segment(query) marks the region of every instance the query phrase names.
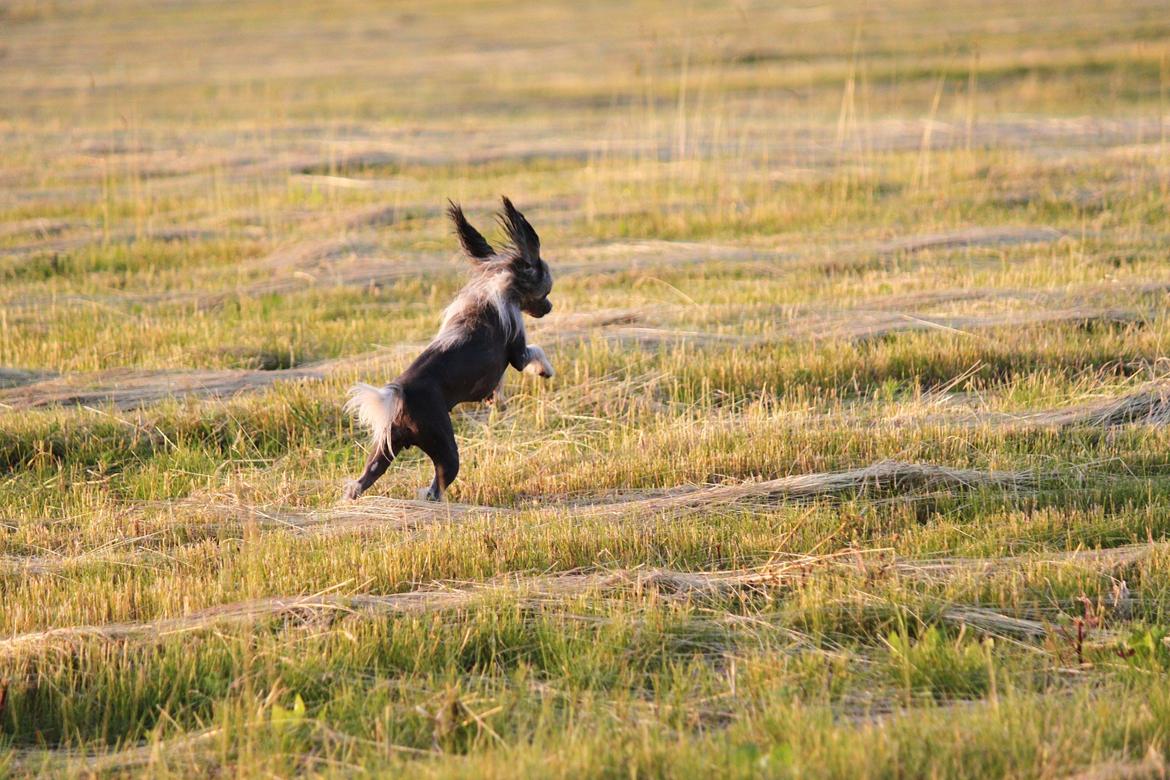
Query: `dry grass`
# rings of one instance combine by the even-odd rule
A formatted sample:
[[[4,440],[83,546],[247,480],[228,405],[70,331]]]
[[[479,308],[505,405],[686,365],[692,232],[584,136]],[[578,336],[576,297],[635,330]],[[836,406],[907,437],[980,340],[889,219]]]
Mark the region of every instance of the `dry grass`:
[[[980,338],[977,331],[1043,325],[1068,325],[1079,327],[1137,325],[1147,320],[1145,313],[1115,309],[1077,308],[1003,312],[981,315],[937,315],[881,310],[881,301],[875,310],[853,310],[804,316],[783,321],[774,337],[633,325],[653,315],[628,310],[583,312],[534,328],[534,337],[553,345],[570,345],[597,337],[618,344],[652,350],[682,344],[710,347],[747,347],[792,341],[843,340],[857,342],[882,339],[900,333],[937,331]],[[18,410],[52,406],[111,406],[124,411],[168,399],[195,398],[224,398],[264,390],[279,382],[323,380],[331,375],[350,373],[358,367],[367,372],[383,364],[389,372],[424,345],[409,343],[371,353],[313,363],[302,367],[272,370],[174,371],[143,371],[121,370],[39,379],[36,373],[9,369],[0,379],[0,409]],[[1140,408],[1142,402],[1135,397],[1133,411],[1117,410],[1123,417],[1102,417],[1101,424],[1112,425],[1144,419],[1157,422],[1153,408],[1143,417]],[[1033,419],[1046,424],[1065,424],[1059,416],[1040,412]],[[1067,411],[1068,420],[1073,421],[1079,412]],[[1155,406],[1160,402],[1151,396],[1146,402]],[[1086,407],[1084,422],[1094,413]]]
[[[1149,383],[1118,398],[1110,398],[1091,401],[1067,408],[1025,415],[1024,420],[1030,424],[1067,427],[1113,427],[1132,424],[1162,426],[1170,422],[1170,390],[1164,381]]]
[[[0,136],[0,663],[0,775],[567,777],[975,777],[1159,776],[1170,736],[1170,689],[1166,358],[1167,30],[1151,2],[1032,4],[890,2],[866,5],[429,4],[309,3],[161,4],[11,3],[0,9]],[[559,370],[550,383],[510,377],[507,408],[465,407],[453,415],[464,466],[447,504],[397,500],[431,478],[426,459],[407,452],[361,502],[338,504],[339,487],[365,456],[339,405],[347,382],[390,380],[425,344],[464,273],[442,212],[451,197],[486,231],[500,193],[511,195],[535,223],[556,278],[553,316],[528,324]]]
[[[482,582],[438,583],[394,594],[355,593],[351,594],[322,593],[300,596],[281,596],[220,605],[181,616],[144,622],[59,627],[0,638],[0,656],[35,653],[49,647],[63,647],[83,641],[161,641],[177,634],[251,624],[278,619],[287,624],[330,625],[335,619],[464,610],[495,600],[526,606],[598,596],[612,590],[630,591],[639,597],[693,600],[736,597],[745,593],[766,593],[805,585],[818,573],[874,576],[891,575],[940,584],[947,579],[970,578],[1056,565],[1103,572],[1136,563],[1166,548],[1160,543],[1046,556],[1017,556],[976,561],[891,559],[889,551],[849,549],[829,554],[778,556],[765,566],[721,571],[685,571],[651,568],[574,571],[534,575],[510,574]],[[989,634],[1041,639],[1051,634],[1052,627],[1038,621],[1008,616],[987,608],[970,605],[946,605],[940,612],[942,618]],[[1105,645],[1112,638],[1097,633],[1096,641]]]
[[[646,513],[666,513],[688,511],[707,511],[726,506],[763,504],[781,501],[797,501],[829,496],[851,497],[900,495],[938,491],[957,491],[989,487],[1025,490],[1034,480],[1034,476],[1026,472],[994,472],[950,468],[938,465],[887,461],[860,468],[834,472],[795,475],[761,482],[659,491],[636,497],[627,496],[602,503],[591,502],[581,506],[581,511],[626,514],[634,510]]]

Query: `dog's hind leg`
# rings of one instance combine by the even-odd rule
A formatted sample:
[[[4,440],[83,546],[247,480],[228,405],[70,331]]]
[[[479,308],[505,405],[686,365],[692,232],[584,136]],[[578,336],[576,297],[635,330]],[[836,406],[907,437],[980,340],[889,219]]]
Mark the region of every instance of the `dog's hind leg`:
[[[362,473],[358,478],[347,483],[343,491],[343,499],[355,500],[371,486],[387,469],[403,446],[396,442],[389,452],[385,446],[375,446],[369,457]]]
[[[444,412],[441,423],[435,422],[429,430],[425,441],[420,441],[418,445],[431,459],[435,468],[435,474],[432,484],[428,489],[420,490],[420,498],[433,501],[441,500],[445,491],[458,475],[460,465],[458,450],[449,416]]]
[[[507,397],[504,388],[504,378],[502,377],[492,393],[485,401],[488,406],[492,406],[501,413],[506,409],[507,403]]]
[[[350,389],[350,397],[345,406],[346,411],[355,415],[362,424],[371,430],[371,452],[365,468],[359,478],[348,483],[343,492],[343,497],[351,500],[356,499],[384,473],[396,455],[406,444],[392,430],[403,409],[401,385],[391,383],[382,388],[359,383]]]

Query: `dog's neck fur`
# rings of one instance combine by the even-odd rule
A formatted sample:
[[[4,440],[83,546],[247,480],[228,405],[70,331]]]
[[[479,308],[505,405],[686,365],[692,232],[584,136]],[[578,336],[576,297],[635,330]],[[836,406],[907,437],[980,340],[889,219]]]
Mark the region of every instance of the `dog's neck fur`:
[[[524,329],[523,319],[515,298],[514,287],[514,273],[510,259],[503,258],[483,263],[472,280],[462,288],[450,305],[445,309],[439,331],[431,346],[444,351],[464,341],[470,334],[478,318],[489,308],[494,310],[506,340],[510,340]]]

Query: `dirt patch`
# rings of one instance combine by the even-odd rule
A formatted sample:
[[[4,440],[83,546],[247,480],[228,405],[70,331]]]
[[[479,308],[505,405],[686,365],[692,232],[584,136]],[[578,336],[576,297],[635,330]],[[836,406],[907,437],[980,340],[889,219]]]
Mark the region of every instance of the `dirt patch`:
[[[343,239],[325,239],[296,243],[278,248],[259,260],[246,266],[246,270],[253,271],[292,272],[315,267],[325,262],[368,250],[368,246],[356,245],[351,241]]]
[[[20,772],[34,773],[36,777],[48,774],[56,776],[71,776],[78,774],[89,776],[120,772],[149,765],[164,753],[169,758],[199,750],[207,750],[214,747],[214,740],[223,733],[219,728],[213,728],[175,738],[104,753],[94,753],[69,748],[14,750],[8,754],[16,758],[9,767]]]
[[[857,312],[851,317],[843,317],[836,322],[822,322],[815,328],[810,328],[809,334],[818,333],[827,338],[840,338],[858,342],[883,338],[897,333],[935,330],[966,335],[973,331],[1007,327],[1018,327],[1049,324],[1071,324],[1080,327],[1093,327],[1099,325],[1124,325],[1142,322],[1145,318],[1138,312],[1110,309],[1073,308],[1064,310],[1014,311],[983,315],[919,315],[902,312],[876,313]]]
[[[168,227],[141,231],[136,229],[122,229],[106,232],[90,228],[88,235],[78,237],[64,238],[57,237],[7,248],[3,251],[11,256],[48,255],[56,253],[65,253],[103,243],[113,243],[130,245],[142,241],[151,241],[161,243],[193,243],[210,241],[224,236],[221,232],[212,230],[186,227]],[[49,234],[55,237],[57,232]]]
[[[57,236],[75,227],[77,223],[65,220],[41,218],[27,219],[0,223],[0,238],[6,238],[28,234],[38,239],[43,240]]]
[[[973,246],[987,246],[1028,243],[1050,243],[1058,240],[1065,234],[1054,228],[1043,226],[1041,227],[976,227],[953,231],[915,236],[892,240],[879,245],[876,250],[881,254],[900,253],[910,253],[934,249],[944,249]]]
[[[1167,776],[1167,767],[1165,759],[1155,748],[1151,747],[1145,758],[1141,761],[1120,759],[1098,763],[1065,776],[1065,780],[1164,780]]]
[[[311,367],[266,371],[229,370],[219,371],[112,371],[83,377],[84,384],[79,384],[75,378],[56,378],[0,391],[0,408],[11,410],[40,408],[52,406],[99,406],[109,404],[121,410],[128,410],[169,398],[220,398],[265,388],[282,381],[317,380],[324,378],[325,372],[321,367]]]
[[[51,375],[45,372],[29,371],[17,369],[5,368],[0,368],[0,389],[19,387],[35,383],[42,380]]]

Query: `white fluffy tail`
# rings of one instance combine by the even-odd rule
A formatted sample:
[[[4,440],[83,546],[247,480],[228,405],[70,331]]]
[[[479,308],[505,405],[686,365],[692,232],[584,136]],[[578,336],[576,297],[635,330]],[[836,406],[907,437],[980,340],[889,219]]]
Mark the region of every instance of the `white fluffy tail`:
[[[349,389],[349,399],[345,406],[345,411],[354,415],[361,424],[370,429],[372,436],[372,445],[376,451],[384,447],[387,452],[391,452],[391,427],[401,412],[402,400],[400,390],[395,384],[380,388],[359,382]]]

